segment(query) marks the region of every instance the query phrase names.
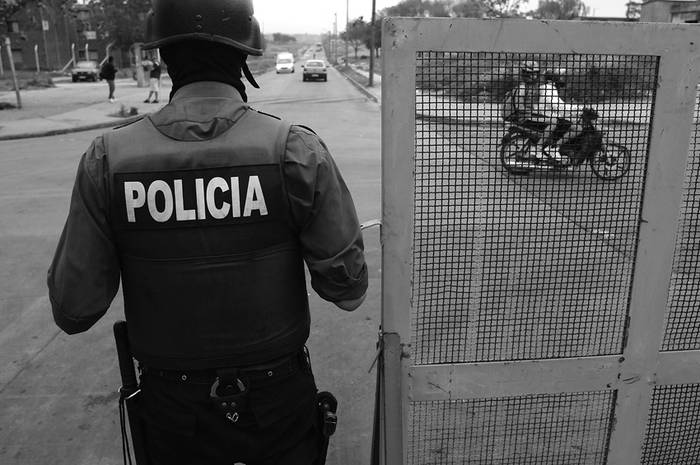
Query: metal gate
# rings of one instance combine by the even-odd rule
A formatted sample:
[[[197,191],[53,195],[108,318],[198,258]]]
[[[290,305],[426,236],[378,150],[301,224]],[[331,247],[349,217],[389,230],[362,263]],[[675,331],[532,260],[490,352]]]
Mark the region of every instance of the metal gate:
[[[700,147],[697,134],[696,89],[700,72],[700,28],[692,25],[496,20],[390,18],[384,22],[382,52],[383,259],[380,458],[383,464],[583,465],[606,464],[700,464],[700,233]],[[509,114],[504,104],[519,85],[519,70],[528,62],[539,67],[538,109],[550,105],[547,128],[556,128],[562,157],[544,155],[536,136],[523,137],[502,119]],[[579,119],[584,107],[593,109],[597,118]],[[560,100],[542,96],[554,88]]]

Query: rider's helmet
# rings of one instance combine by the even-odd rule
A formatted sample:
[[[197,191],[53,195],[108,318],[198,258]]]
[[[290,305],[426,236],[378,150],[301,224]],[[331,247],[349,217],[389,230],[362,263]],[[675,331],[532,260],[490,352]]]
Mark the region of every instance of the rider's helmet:
[[[523,81],[527,83],[531,83],[536,82],[539,78],[540,74],[540,70],[539,63],[533,60],[529,60],[522,63],[520,67],[520,75]]]
[[[259,25],[253,14],[252,0],[152,0],[152,9],[148,14],[146,26],[146,42],[143,49],[152,49],[184,40],[192,39],[222,43],[240,50],[243,54],[261,56],[263,52],[263,41]]]

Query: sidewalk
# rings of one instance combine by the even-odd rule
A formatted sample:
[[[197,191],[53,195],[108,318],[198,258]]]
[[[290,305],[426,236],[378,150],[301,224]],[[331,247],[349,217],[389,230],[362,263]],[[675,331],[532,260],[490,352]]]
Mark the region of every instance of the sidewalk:
[[[367,97],[379,104],[381,104],[381,75],[374,73],[373,78],[374,86],[369,87],[357,81],[350,76],[343,73],[341,67],[339,71],[348,81]],[[354,71],[369,79],[369,72],[352,64],[350,65]]]
[[[106,100],[107,86],[104,82],[95,83],[72,83],[61,80],[52,88],[21,91],[23,109],[10,109],[0,111],[0,140],[6,140],[54,135],[86,130],[111,127],[126,123],[158,109],[167,103],[171,85],[169,78],[162,80],[161,91],[159,95],[160,104],[149,104],[143,102],[149,92],[148,87],[139,88],[133,79],[117,79],[115,95],[118,101],[111,103]],[[1,92],[0,101],[16,104],[15,92]],[[123,106],[127,114],[132,108],[136,108],[137,116],[122,117],[118,115]],[[72,109],[63,112],[66,107]]]
[[[116,84],[116,95],[118,99],[114,104],[106,100],[106,83],[93,84],[59,81],[54,88],[22,91],[23,109],[0,110],[0,141],[61,134],[92,129],[107,128],[127,123],[146,114],[157,110],[167,103],[171,85],[169,78],[165,78],[162,82],[159,104],[142,103],[148,93],[148,87],[139,88],[133,79],[119,79]],[[487,124],[502,123],[499,104],[461,102],[444,96],[439,93],[417,91],[416,113],[417,117],[461,124]],[[646,124],[649,120],[649,102],[631,102],[625,105],[597,105],[602,121],[607,123],[630,124]],[[381,104],[381,75],[374,74],[374,87],[368,87],[349,76],[345,76],[360,92],[377,103]],[[16,103],[14,92],[0,92],[0,102]],[[136,109],[137,116],[121,117],[118,114],[123,105],[127,113],[132,107]],[[356,72],[368,77],[369,73],[364,69],[353,67]],[[72,109],[65,112],[65,106]]]

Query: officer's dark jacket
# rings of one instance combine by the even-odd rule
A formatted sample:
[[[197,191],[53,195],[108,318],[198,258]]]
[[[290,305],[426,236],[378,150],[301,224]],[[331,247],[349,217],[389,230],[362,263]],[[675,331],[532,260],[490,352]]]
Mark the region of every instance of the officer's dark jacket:
[[[248,108],[233,87],[221,83],[201,82],[182,87],[162,111],[97,139],[82,158],[75,185],[69,215],[49,273],[48,282],[55,321],[70,334],[88,329],[106,312],[122,281],[126,316],[135,358],[159,368],[205,368],[256,363],[291,353],[303,345],[309,334],[309,317],[303,263],[308,265],[314,289],[328,301],[355,299],[364,294],[367,286],[367,274],[358,222],[350,194],[323,143],[311,132]]]

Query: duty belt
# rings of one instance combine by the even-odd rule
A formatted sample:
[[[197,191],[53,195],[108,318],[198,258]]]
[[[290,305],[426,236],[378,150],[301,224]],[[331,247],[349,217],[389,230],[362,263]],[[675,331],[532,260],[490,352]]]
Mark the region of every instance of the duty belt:
[[[210,393],[210,398],[217,409],[221,411],[228,420],[234,423],[238,422],[239,416],[238,411],[245,407],[250,386],[261,386],[274,383],[302,369],[310,369],[308,352],[305,348],[295,354],[263,364],[241,367],[229,367],[212,370],[163,370],[141,365],[141,370],[144,375],[155,376],[175,382],[197,384],[211,384]]]

